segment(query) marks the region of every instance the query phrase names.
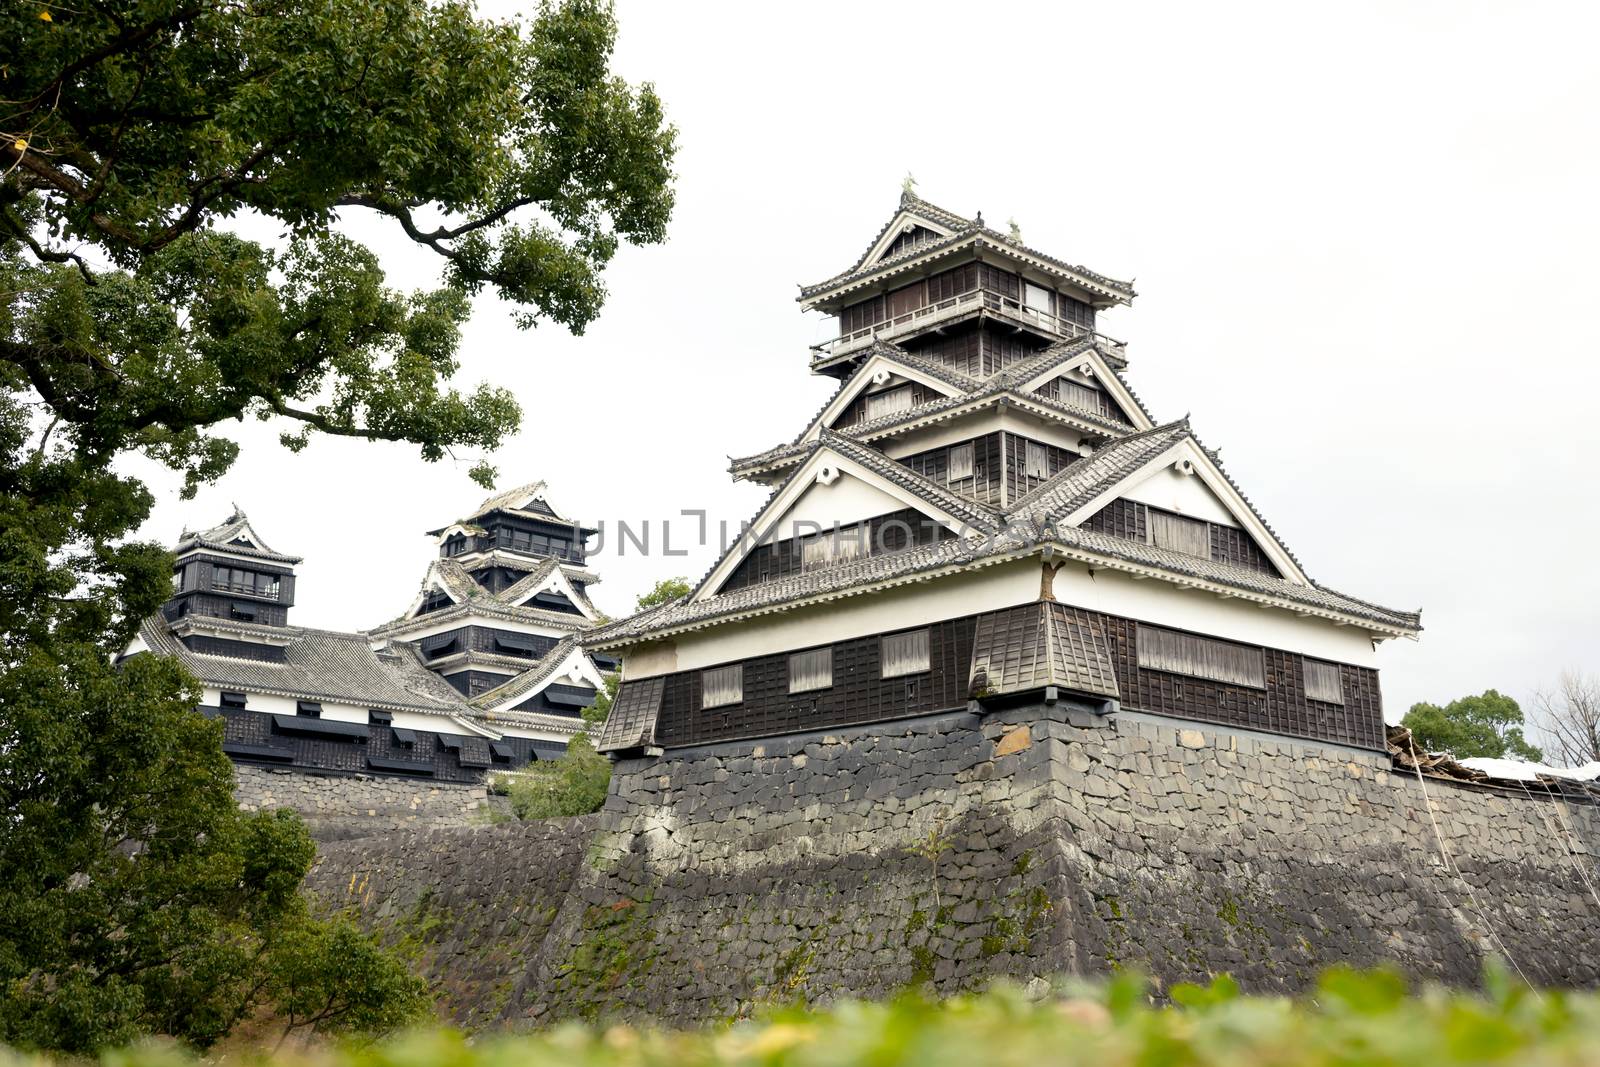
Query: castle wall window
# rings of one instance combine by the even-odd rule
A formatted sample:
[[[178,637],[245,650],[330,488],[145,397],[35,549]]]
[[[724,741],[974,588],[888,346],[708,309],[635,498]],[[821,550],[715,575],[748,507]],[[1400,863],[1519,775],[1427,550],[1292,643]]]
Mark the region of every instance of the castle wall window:
[[[273,599],[279,598],[280,581],[278,576],[232,567],[218,566],[213,569],[212,587],[222,591],[241,593]]]
[[[1263,649],[1139,624],[1136,639],[1138,667],[1256,688],[1266,688]]]
[[[1345,704],[1341,672],[1338,665],[1321,661],[1306,659],[1304,663],[1304,683],[1305,695],[1310,699],[1341,705]]]
[[[913,405],[912,391],[910,386],[902,386],[875,394],[867,396],[866,418],[872,420],[884,416],[910,410]]]
[[[802,544],[802,566],[807,569],[825,564],[831,559],[834,542],[833,538],[828,532],[819,532],[803,539]]]
[[[974,474],[974,446],[972,442],[953,446],[949,449],[947,472],[948,481],[952,482],[972,478]]]
[[[881,640],[881,677],[886,678],[898,677],[930,670],[929,632],[926,628],[899,634],[886,635]]]
[[[237,692],[221,692],[219,705],[224,708],[243,709],[247,706],[246,694]]]
[[[1062,402],[1074,407],[1104,415],[1109,415],[1103,394],[1098,390],[1075,381],[1063,377],[1057,379],[1058,397]]]
[[[789,693],[798,693],[830,688],[833,682],[832,646],[793,654],[789,658]]]
[[[1209,526],[1206,522],[1151,508],[1148,519],[1152,543],[1158,547],[1200,558],[1209,558],[1211,553]]]
[[[1031,309],[1049,314],[1053,312],[1052,295],[1050,290],[1029,282],[1024,282],[1024,305]]]
[[[1041,479],[1049,477],[1048,462],[1048,452],[1044,444],[1032,441],[1025,441],[1024,471],[1025,477]]]
[[[743,664],[735,664],[730,666],[702,671],[702,693],[701,708],[706,709],[740,703],[743,699],[742,681],[743,677]]]
[[[320,718],[322,714],[322,707],[320,702],[308,701],[297,701],[297,706],[296,715],[314,718]]]

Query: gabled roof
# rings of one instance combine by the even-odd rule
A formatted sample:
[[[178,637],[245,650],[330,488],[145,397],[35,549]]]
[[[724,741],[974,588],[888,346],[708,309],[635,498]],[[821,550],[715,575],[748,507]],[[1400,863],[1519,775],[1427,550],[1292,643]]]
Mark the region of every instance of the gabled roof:
[[[692,596],[589,632],[583,640],[592,648],[618,647],[645,636],[652,637],[839,597],[866,593],[890,585],[1034,553],[1048,546],[1061,555],[1106,568],[1159,577],[1212,592],[1350,624],[1365,624],[1396,637],[1420,631],[1419,613],[1392,610],[1315,584],[1296,567],[1291,577],[1280,577],[1079,528],[1082,510],[1179,450],[1214,469],[1216,464],[1194,438],[1187,418],[1115,440],[1070,466],[1017,501],[1003,515],[984,508],[985,521],[970,523],[970,535],[892,554],[864,556],[712,595],[705,586],[724,564],[720,560]],[[861,444],[829,433],[817,444],[864,465],[874,456],[878,471],[897,466],[913,480],[921,477]],[[809,457],[768,500],[768,508],[809,465]],[[1262,523],[1285,556],[1289,553]],[[902,483],[929,491],[910,479]],[[1254,515],[1242,495],[1237,499]]]
[[[256,533],[242,508],[234,503],[231,515],[219,525],[200,531],[183,530],[173,552],[180,555],[195,548],[209,548],[292,564],[301,562],[303,558],[276,552]]]
[[[546,482],[535,481],[493,495],[482,501],[474,511],[451,524],[429,532],[430,536],[437,536],[455,526],[469,527],[477,525],[477,521],[496,513],[503,513],[538,521],[587,529],[579,520],[563,517],[546,499]],[[536,502],[548,511],[532,507]]]
[[[1002,401],[1026,408],[1034,407],[1093,435],[1114,436],[1135,433],[1139,427],[1069,403],[1024,390],[1025,384],[1052,366],[1063,366],[1094,352],[1092,341],[1082,340],[1056,345],[1037,356],[981,380],[946,370],[951,384],[963,381],[962,393],[936,398],[914,407],[831,431],[838,437],[859,441],[871,440],[916,428],[925,421],[946,419],[969,409],[978,410]],[[767,470],[780,469],[807,456],[813,439],[821,433],[823,420],[853,388],[860,392],[859,377],[871,363],[865,360],[795,440],[747,457],[730,458],[730,474],[739,479]],[[874,346],[881,361],[906,366],[929,363],[883,341]],[[1126,396],[1144,420],[1150,417],[1129,389]],[[1103,360],[1098,365],[1121,381]]]
[[[1130,303],[1136,295],[1130,284],[1046,255],[984,225],[981,215],[968,220],[930,204],[908,192],[902,194],[900,205],[861,258],[847,270],[823,282],[801,288],[799,300],[808,307],[828,295],[907,268],[924,260],[949,253],[965,246],[989,248],[1056,275],[1086,291],[1101,297],[1107,303]],[[931,229],[951,231],[949,237],[910,248],[895,255],[873,259],[873,253],[882,245],[891,228],[906,221],[931,223]]]
[[[596,677],[591,680],[600,681],[598,670],[591,666],[576,634],[564,638],[530,667],[498,686],[480,694],[469,701],[472,707],[480,711],[502,710],[535,696],[570,665],[579,670],[586,669]]]
[[[588,617],[524,606],[505,597],[510,591],[530,584],[530,579],[541,574],[544,580],[565,580],[558,561],[551,561],[500,594],[493,593],[481,585],[456,560],[443,558],[432,560],[417,595],[403,615],[373,628],[371,633],[380,636],[401,636],[405,633],[458,618],[485,617],[544,624],[570,630],[581,629],[590,625],[600,615],[591,602],[568,581],[564,586],[575,604],[591,613]],[[434,588],[445,592],[455,603],[454,607],[418,614],[428,592]]]
[[[1153,459],[1189,434],[1189,424],[1187,418],[1113,441],[1090,456],[1070,464],[1056,475],[1021,497],[1008,510],[1013,518],[1049,520],[1068,514],[1087,503],[1100,493],[1142,469]]]

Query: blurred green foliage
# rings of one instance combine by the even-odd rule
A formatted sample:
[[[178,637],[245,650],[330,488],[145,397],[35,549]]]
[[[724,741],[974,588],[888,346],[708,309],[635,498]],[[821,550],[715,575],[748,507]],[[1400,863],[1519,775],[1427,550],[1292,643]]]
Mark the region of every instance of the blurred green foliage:
[[[1600,1064],[1600,994],[1533,991],[1491,973],[1483,992],[1412,991],[1395,974],[1336,969],[1303,999],[1243,996],[1227,976],[1207,986],[1179,985],[1169,990],[1174,1007],[1156,1007],[1141,980],[1125,976],[1103,986],[1067,985],[1034,1000],[1012,986],[936,1002],[909,995],[888,1003],[843,1002],[821,1013],[790,1009],[721,1029],[681,1031],[566,1025],[538,1034],[473,1042],[451,1032],[424,1032],[365,1048],[271,1057],[269,1062],[337,1067],[576,1067],[694,1067],[698,1065],[771,1065],[775,1067],[895,1067],[1083,1065],[1087,1067],[1266,1067],[1404,1067],[1503,1064],[1533,1067]],[[167,1067],[191,1062],[166,1050],[134,1051],[103,1060],[118,1067]],[[2,1067],[46,1061],[10,1060],[0,1055]]]

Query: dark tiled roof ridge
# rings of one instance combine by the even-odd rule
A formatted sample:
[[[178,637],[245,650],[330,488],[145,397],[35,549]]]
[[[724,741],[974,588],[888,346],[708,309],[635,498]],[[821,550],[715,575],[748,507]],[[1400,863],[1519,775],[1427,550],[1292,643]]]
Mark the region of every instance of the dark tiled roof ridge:
[[[1188,417],[1120,438],[1071,464],[1012,503],[1007,510],[1007,517],[1013,519],[1040,500],[1076,479],[1081,478],[1091,470],[1111,466],[1119,459],[1154,441],[1160,440],[1160,448],[1168,447],[1189,430]],[[1053,506],[1050,514],[1057,513]]]
[[[958,518],[977,519],[971,525],[992,530],[1000,525],[1001,513],[951,491],[946,487],[916,472],[869,446],[832,431],[824,430],[818,443],[826,445],[910,490],[925,501]]]
[[[494,701],[523,696],[536,685],[551,675],[575,649],[582,652],[576,635],[569,635],[561,640],[536,662],[527,669],[498,686],[482,693],[468,701],[470,706],[481,710]]]

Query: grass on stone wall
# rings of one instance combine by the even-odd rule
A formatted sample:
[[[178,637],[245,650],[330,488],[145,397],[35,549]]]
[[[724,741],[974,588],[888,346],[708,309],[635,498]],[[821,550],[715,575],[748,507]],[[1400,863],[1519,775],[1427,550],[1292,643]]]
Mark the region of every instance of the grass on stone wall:
[[[258,1061],[297,1067],[751,1067],[933,1067],[1075,1065],[1086,1067],[1454,1067],[1484,1064],[1559,1067],[1600,1064],[1600,994],[1537,993],[1493,973],[1481,993],[1410,990],[1393,974],[1334,970],[1325,975],[1315,992],[1301,999],[1241,996],[1231,979],[1171,989],[1172,1007],[1155,1007],[1141,982],[1127,977],[1102,986],[1073,986],[1034,1000],[1012,986],[937,1002],[909,996],[887,1003],[844,1002],[822,1012],[782,1011],[725,1029],[689,1031],[567,1025],[539,1034],[468,1041],[451,1032],[416,1033],[371,1047],[262,1058]],[[105,1067],[176,1067],[193,1062],[170,1049],[151,1048],[106,1056]],[[50,1063],[0,1052],[0,1067]]]

